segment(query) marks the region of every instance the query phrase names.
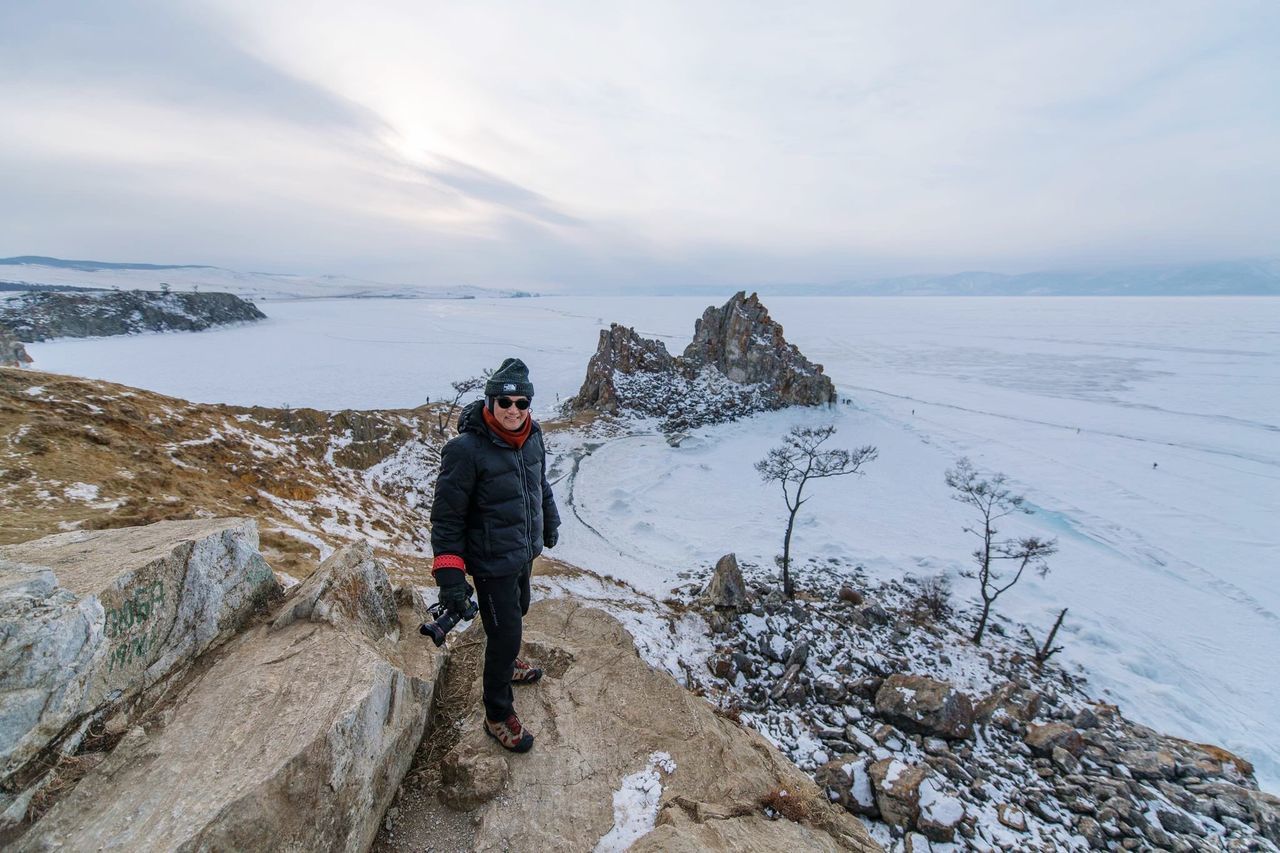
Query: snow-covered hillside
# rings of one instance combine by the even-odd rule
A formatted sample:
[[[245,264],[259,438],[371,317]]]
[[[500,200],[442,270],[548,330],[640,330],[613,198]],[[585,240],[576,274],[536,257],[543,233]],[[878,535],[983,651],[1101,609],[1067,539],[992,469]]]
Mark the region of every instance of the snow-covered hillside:
[[[938,573],[951,575],[961,598],[974,592],[957,574],[969,561],[962,508],[950,499],[941,477],[960,455],[970,456],[982,470],[1006,472],[1038,511],[1009,529],[1058,537],[1061,549],[1047,578],[1027,578],[997,605],[1004,616],[1045,629],[1058,609],[1070,606],[1061,659],[1088,670],[1092,691],[1118,703],[1126,715],[1170,733],[1224,745],[1255,762],[1264,789],[1280,789],[1280,661],[1280,598],[1271,575],[1280,558],[1272,508],[1280,505],[1280,342],[1280,299],[853,299],[769,299],[770,311],[807,357],[823,364],[849,406],[775,413],[699,431],[676,448],[657,435],[621,437],[591,449],[576,443],[556,445],[565,462],[579,454],[571,518],[559,549],[570,561],[621,577],[658,596],[728,551],[765,566],[778,549],[784,512],[779,494],[759,482],[751,466],[794,422],[833,422],[842,446],[877,445],[881,456],[860,479],[824,485],[802,517],[794,546],[801,557],[832,555],[881,579]],[[708,299],[555,299],[393,303],[388,301],[279,303],[261,325],[202,333],[32,345],[37,368],[101,377],[203,401],[369,408],[414,405],[448,390],[448,383],[518,354],[533,367],[540,413],[576,392],[600,329],[617,320],[680,350]]]

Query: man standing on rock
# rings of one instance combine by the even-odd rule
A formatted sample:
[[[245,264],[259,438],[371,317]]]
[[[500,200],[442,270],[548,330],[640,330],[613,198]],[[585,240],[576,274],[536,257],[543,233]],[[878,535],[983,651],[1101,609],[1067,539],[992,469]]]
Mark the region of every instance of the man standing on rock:
[[[523,617],[529,609],[532,561],[543,549],[556,546],[560,519],[546,474],[545,450],[540,427],[528,412],[534,389],[523,361],[508,357],[485,383],[485,398],[465,406],[458,419],[459,435],[444,446],[431,514],[434,559],[433,574],[440,589],[439,600],[456,615],[465,613],[472,591],[464,575],[472,575],[486,637],[483,682],[486,731],[508,750],[525,753],[533,746],[534,736],[523,728],[514,710],[512,685],[536,682],[543,673],[519,658]]]

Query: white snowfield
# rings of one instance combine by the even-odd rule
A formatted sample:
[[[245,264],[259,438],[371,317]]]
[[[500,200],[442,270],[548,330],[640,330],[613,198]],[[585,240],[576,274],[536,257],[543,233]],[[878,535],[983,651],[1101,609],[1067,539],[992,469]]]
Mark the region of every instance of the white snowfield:
[[[765,566],[779,550],[785,512],[778,487],[761,485],[752,466],[794,424],[836,423],[836,446],[877,445],[881,456],[861,476],[821,482],[801,514],[793,549],[798,560],[846,557],[881,575],[949,573],[959,598],[974,598],[973,582],[959,577],[974,543],[960,529],[972,520],[947,492],[942,473],[962,455],[984,471],[1004,471],[1037,511],[1010,523],[1006,531],[1057,536],[1061,549],[1047,578],[1028,577],[998,601],[997,612],[1044,635],[1060,607],[1070,608],[1059,638],[1062,659],[1087,669],[1095,692],[1118,703],[1128,715],[1163,731],[1225,746],[1254,760],[1263,788],[1280,791],[1280,589],[1280,524],[1280,298],[1138,298],[773,298],[765,302],[806,357],[823,364],[850,405],[767,414],[699,431],[676,448],[654,433],[606,441],[557,438],[561,474],[574,452],[582,456],[575,475],[556,485],[566,523],[557,555],[620,578],[657,597],[679,581],[677,571],[707,567],[726,551]],[[29,345],[36,368],[110,379],[202,401],[343,408],[411,406],[446,393],[449,383],[517,354],[531,365],[539,413],[576,392],[600,331],[614,320],[663,339],[674,354],[684,349],[706,298],[550,298],[524,300],[424,301],[338,300],[271,304],[264,324],[203,332]]]

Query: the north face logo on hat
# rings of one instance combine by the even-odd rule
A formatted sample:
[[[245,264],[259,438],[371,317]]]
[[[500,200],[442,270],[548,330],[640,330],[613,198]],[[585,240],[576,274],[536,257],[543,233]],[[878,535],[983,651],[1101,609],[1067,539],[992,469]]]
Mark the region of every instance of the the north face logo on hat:
[[[516,391],[516,384],[512,383],[507,383],[503,385],[503,393],[511,393]]]

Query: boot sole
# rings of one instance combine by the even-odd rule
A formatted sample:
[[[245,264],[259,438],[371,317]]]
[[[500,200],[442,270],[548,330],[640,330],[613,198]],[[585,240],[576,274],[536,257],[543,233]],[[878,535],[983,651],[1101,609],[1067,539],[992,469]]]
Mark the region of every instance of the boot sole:
[[[514,679],[510,682],[514,685],[532,684],[541,680],[543,673],[541,669],[532,670],[531,675],[522,679]]]

